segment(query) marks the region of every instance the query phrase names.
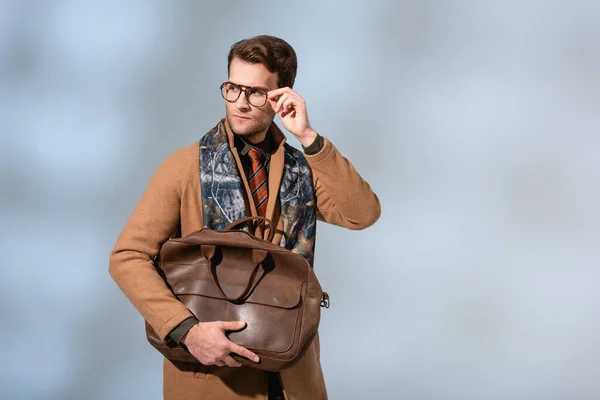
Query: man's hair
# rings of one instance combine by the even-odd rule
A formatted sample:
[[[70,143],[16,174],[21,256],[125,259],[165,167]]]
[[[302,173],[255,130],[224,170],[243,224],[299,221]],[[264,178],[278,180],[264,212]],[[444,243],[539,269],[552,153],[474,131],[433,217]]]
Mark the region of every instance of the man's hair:
[[[281,39],[273,36],[265,35],[261,35],[239,41],[232,45],[228,57],[228,74],[233,58],[238,58],[246,62],[256,64],[263,64],[272,73],[278,73],[278,84],[279,88],[288,86],[292,89],[297,71],[297,59],[295,51],[288,43]]]

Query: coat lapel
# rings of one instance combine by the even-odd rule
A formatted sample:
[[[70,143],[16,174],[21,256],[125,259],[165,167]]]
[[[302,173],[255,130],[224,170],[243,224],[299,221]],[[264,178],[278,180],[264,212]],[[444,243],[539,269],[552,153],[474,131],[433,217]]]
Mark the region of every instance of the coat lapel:
[[[279,201],[280,188],[284,169],[285,157],[285,151],[284,144],[286,140],[284,135],[274,122],[271,125],[269,134],[272,134],[274,141],[278,146],[276,151],[272,154],[269,168],[268,183],[269,196],[266,213],[267,218],[274,220],[274,214],[276,205]]]

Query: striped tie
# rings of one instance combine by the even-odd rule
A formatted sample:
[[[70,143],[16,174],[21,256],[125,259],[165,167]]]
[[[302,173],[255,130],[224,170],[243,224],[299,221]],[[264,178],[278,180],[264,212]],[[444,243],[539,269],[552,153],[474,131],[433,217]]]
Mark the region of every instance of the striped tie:
[[[251,161],[251,165],[249,171],[249,175],[248,182],[257,212],[258,216],[265,216],[266,212],[268,196],[267,173],[264,165],[262,161],[263,155],[255,148],[251,148],[247,153]]]

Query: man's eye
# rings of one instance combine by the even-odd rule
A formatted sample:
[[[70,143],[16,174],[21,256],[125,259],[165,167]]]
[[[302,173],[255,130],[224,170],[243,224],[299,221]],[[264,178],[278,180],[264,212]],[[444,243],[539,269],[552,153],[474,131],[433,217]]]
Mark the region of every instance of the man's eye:
[[[228,87],[228,91],[234,91],[236,92],[240,90],[240,87],[237,85],[233,84],[229,84]]]
[[[265,93],[262,89],[258,88],[250,88],[249,90],[248,88],[249,95],[256,96],[260,97],[265,95]]]

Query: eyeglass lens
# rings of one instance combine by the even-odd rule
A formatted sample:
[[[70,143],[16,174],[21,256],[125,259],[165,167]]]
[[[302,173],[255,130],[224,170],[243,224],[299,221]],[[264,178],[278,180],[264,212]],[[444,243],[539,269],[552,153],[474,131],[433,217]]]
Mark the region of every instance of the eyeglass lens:
[[[260,88],[248,87],[244,89],[239,85],[230,82],[226,82],[222,87],[222,94],[225,99],[230,102],[234,102],[237,101],[242,91],[244,90],[247,101],[254,106],[259,107],[263,106],[267,100],[267,94],[265,90]]]

